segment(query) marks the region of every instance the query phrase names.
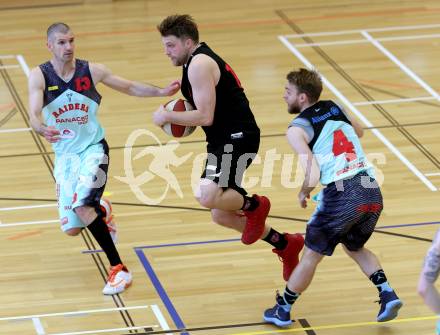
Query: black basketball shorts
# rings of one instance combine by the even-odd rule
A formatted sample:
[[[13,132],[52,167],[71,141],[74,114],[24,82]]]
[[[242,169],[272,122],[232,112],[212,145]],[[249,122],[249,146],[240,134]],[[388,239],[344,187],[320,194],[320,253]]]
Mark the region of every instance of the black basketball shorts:
[[[231,138],[229,142],[215,145],[208,143],[207,148],[208,155],[201,178],[207,179],[216,183],[224,189],[231,188],[246,196],[247,192],[241,187],[243,177],[245,170],[249,167],[256,155],[259,148],[260,138],[260,134],[240,132],[239,133],[231,134]]]

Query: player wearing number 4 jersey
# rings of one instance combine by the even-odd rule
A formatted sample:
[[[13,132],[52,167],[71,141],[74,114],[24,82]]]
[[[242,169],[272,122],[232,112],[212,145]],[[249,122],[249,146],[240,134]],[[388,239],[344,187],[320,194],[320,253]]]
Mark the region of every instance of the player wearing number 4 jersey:
[[[363,246],[370,237],[383,208],[382,197],[379,186],[375,180],[373,168],[368,162],[362,149],[359,138],[363,133],[361,126],[347,115],[340,106],[331,101],[318,101],[322,90],[321,78],[316,71],[302,69],[289,73],[284,97],[290,114],[300,114],[290,123],[287,133],[288,141],[297,154],[305,173],[305,179],[298,196],[300,206],[305,208],[310,194],[320,181],[324,187],[319,203],[307,226],[304,252],[300,262],[289,278],[283,295],[276,295],[276,305],[264,312],[264,320],[280,327],[292,324],[290,313],[292,306],[299,296],[310,284],[318,264],[324,256],[331,256],[337,244],[341,243],[345,251],[359,266],[364,273],[378,289],[380,309],[376,320],[380,322],[387,321],[395,318],[402,303],[390,286],[383,270],[376,256],[369,250]]]

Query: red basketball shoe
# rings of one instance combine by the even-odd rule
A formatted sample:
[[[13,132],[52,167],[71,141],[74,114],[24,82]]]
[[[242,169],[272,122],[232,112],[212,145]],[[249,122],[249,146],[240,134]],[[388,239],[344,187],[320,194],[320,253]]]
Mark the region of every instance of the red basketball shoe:
[[[304,245],[304,237],[298,233],[294,234],[284,233],[284,235],[287,241],[287,246],[283,250],[273,249],[271,250],[276,254],[277,254],[280,260],[283,264],[283,277],[285,281],[289,281],[288,280],[291,274],[299,262],[299,254],[302,249]]]
[[[246,221],[246,225],[242,234],[241,241],[247,245],[255,243],[259,239],[260,239],[264,231],[265,225],[265,221],[269,213],[271,204],[268,198],[264,196],[259,196],[255,194],[252,197],[258,201],[258,206],[255,210],[251,211],[243,211],[247,219]]]

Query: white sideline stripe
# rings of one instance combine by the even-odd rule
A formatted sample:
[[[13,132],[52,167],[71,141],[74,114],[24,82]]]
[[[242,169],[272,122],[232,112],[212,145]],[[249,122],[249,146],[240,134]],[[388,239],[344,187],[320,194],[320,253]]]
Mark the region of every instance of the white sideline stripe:
[[[53,207],[57,207],[57,206],[56,202],[55,204],[33,205],[26,206],[10,207],[4,208],[0,208],[0,211],[10,211],[27,209],[42,208]]]
[[[30,73],[30,71],[29,67],[26,62],[23,56],[21,55],[17,55],[16,57],[26,76],[29,77]]]
[[[0,55],[0,59],[10,59],[15,58],[15,55]]]
[[[20,132],[29,131],[32,129],[30,128],[14,128],[12,129],[4,129],[0,130],[0,133],[7,133]]]
[[[160,309],[158,305],[151,305],[151,308],[157,319],[160,325],[163,330],[170,330],[170,328]],[[169,334],[168,332],[167,334]]]
[[[40,319],[38,318],[32,318],[32,321],[37,333],[37,335],[44,335],[46,334],[43,326]]]
[[[17,65],[2,65],[1,67],[0,65],[0,69],[7,69],[14,68],[18,68],[21,66]]]
[[[440,36],[440,34],[425,34],[421,35],[413,35],[394,37],[388,37],[378,38],[375,40],[384,41],[400,41],[404,40],[423,39],[432,39],[439,38]]]
[[[434,173],[426,173],[425,176],[440,176],[440,172],[436,172]]]
[[[0,228],[12,227],[16,226],[35,225],[41,224],[58,223],[60,222],[58,218],[57,220],[53,220],[35,221],[29,221],[10,223],[0,223]],[[0,319],[1,321],[1,317]]]
[[[377,129],[372,129],[372,132],[412,171],[431,191],[437,191],[437,188],[426,178],[424,174],[417,169],[386,137]],[[371,128],[374,127],[372,123],[332,84],[321,74],[322,80],[327,87],[357,116],[366,126]],[[308,60],[283,36],[277,36],[280,40],[290,51],[310,69],[314,68],[312,64]]]
[[[417,75],[408,67],[400,61],[400,60],[384,47],[366,31],[361,31],[362,35],[366,38],[387,57],[398,66],[400,67],[403,72],[404,72],[425,89],[429,93],[434,97],[440,100],[439,94]]]
[[[28,315],[12,317],[4,317],[0,318],[0,321],[14,320],[18,320],[38,318],[58,316],[78,315],[80,314],[101,313],[105,312],[120,311],[128,310],[143,309],[150,307],[149,305],[142,305],[138,306],[126,307],[113,308],[103,309],[87,310],[67,312],[52,313],[44,314]]]
[[[376,104],[387,104],[405,102],[419,101],[434,100],[438,100],[434,97],[419,97],[415,98],[405,98],[397,99],[383,100],[371,101],[357,102],[351,103],[355,106],[373,105]]]
[[[324,46],[341,45],[360,44],[365,44],[369,43],[367,40],[363,39],[357,39],[355,40],[347,40],[333,41],[325,42],[305,43],[301,43],[297,44],[295,42],[294,44],[296,48],[301,48],[317,46]]]
[[[119,328],[105,329],[101,329],[85,331],[81,331],[64,333],[54,333],[49,335],[71,335],[92,334],[103,333],[112,332],[127,331],[134,330],[138,330],[148,328],[158,328],[158,326],[156,325],[147,325],[143,326],[127,327]]]
[[[375,32],[397,31],[414,30],[436,28],[440,28],[440,24],[431,24],[427,25],[423,25],[403,26],[399,26],[380,28],[376,28],[357,30],[345,30],[329,32],[305,33],[307,34],[294,34],[284,35],[284,37],[289,38],[293,38],[298,37],[298,38],[310,36],[330,36],[345,35],[350,34],[361,33],[362,31]]]
[[[369,43],[369,41],[362,39],[358,39],[354,40],[344,40],[324,42],[308,43],[295,44],[295,47],[300,47],[301,48],[305,47],[320,46],[343,45],[348,44],[356,44]],[[377,41],[383,41],[388,42],[408,40],[412,40],[431,39],[440,38],[440,34],[428,34],[426,35],[414,35],[408,36],[392,37],[376,38]]]

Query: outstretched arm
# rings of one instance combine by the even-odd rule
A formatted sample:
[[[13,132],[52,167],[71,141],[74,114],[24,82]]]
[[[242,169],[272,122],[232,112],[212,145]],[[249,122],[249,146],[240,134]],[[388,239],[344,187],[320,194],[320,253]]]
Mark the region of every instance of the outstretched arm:
[[[423,298],[425,302],[431,309],[435,314],[440,314],[440,296],[438,291],[434,285],[439,275],[440,271],[440,230],[438,230],[435,238],[432,245],[428,251],[426,256],[425,261],[420,277],[418,287],[418,292]]]
[[[96,86],[100,82],[109,87],[118,91],[132,96],[145,97],[170,96],[176,93],[180,88],[180,81],[176,80],[172,82],[165,88],[156,87],[156,86],[144,83],[132,81],[113,74],[105,65],[96,63],[90,63],[90,68],[93,80]]]
[[[28,84],[29,104],[29,112],[30,122],[32,127],[36,132],[42,136],[44,136],[47,141],[51,143],[57,142],[59,139],[59,131],[54,128],[49,126],[49,127],[42,123],[41,118],[42,111],[43,105],[43,97],[45,85],[43,75],[40,69],[37,67],[30,72]]]

